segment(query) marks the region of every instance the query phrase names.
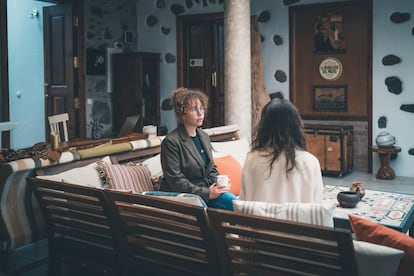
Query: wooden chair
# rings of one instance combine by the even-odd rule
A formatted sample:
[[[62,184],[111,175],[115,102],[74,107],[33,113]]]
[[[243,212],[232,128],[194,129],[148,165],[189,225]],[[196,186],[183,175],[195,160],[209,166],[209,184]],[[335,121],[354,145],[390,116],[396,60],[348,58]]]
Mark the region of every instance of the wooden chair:
[[[68,113],[63,113],[61,114],[53,115],[48,117],[51,132],[53,132],[58,135],[58,142],[66,142],[69,140],[68,133],[67,125],[67,121],[69,121],[69,117]]]
[[[208,209],[208,214],[215,237],[216,245],[221,263],[221,275],[328,275],[358,275],[351,234],[347,229],[336,229],[262,217],[231,212],[223,210]]]
[[[69,264],[75,267],[79,267],[81,272],[85,271],[89,274],[98,275],[121,275],[120,258],[120,251],[115,238],[115,234],[112,230],[102,190],[78,185],[61,183],[44,180],[32,177],[28,179],[32,186],[37,199],[43,214],[47,229],[49,253],[49,275],[61,275],[61,263]]]
[[[119,235],[123,242],[126,255],[124,267],[128,267],[128,275],[219,275],[217,255],[206,212],[204,208],[181,203],[155,197],[117,191],[105,190],[104,193],[117,221]]]

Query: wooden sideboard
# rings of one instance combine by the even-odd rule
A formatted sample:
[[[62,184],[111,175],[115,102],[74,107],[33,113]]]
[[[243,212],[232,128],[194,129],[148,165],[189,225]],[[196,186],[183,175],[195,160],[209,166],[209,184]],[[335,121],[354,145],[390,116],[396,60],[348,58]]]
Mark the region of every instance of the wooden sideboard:
[[[353,152],[352,148],[353,138],[353,127],[351,126],[330,125],[314,124],[305,124],[305,129],[307,145],[307,150],[318,158],[321,168],[322,174],[328,176],[336,176],[340,178],[344,175],[351,172],[353,168]]]

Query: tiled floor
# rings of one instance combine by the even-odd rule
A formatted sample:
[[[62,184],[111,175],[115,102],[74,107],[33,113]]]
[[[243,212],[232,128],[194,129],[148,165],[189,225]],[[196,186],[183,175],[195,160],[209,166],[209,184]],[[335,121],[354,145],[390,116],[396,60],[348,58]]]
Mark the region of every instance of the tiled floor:
[[[324,177],[324,184],[350,187],[353,181],[361,181],[366,189],[388,191],[401,193],[414,194],[414,178],[404,177],[397,177],[393,180],[382,180],[376,179],[375,174],[371,174],[355,171],[344,176],[340,179],[333,177]],[[43,258],[44,260],[43,264],[38,265],[33,269],[24,272],[11,274],[11,275],[22,276],[47,276],[47,259],[45,259],[47,255],[47,242],[42,242],[35,247],[34,250],[23,250],[17,254],[14,259],[14,265],[18,266],[23,265],[34,260]],[[62,276],[77,276],[82,275],[77,271],[75,271],[71,268],[66,267],[66,268]],[[9,274],[0,274],[0,276],[4,276]]]

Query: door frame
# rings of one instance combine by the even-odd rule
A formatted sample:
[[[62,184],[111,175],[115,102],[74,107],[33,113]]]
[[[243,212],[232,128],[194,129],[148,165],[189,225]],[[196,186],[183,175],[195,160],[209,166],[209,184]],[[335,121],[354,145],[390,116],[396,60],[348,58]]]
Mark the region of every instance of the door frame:
[[[1,85],[0,90],[0,105],[1,109],[0,116],[0,122],[10,120],[9,107],[9,95],[8,72],[8,50],[7,27],[7,0],[0,0],[0,63],[0,81]],[[10,147],[10,136],[9,132],[5,132],[0,134],[2,137],[1,141],[6,147]],[[0,144],[0,149],[2,146]]]
[[[185,86],[186,80],[185,81],[186,72],[186,59],[185,61],[186,53],[185,53],[187,46],[184,40],[186,23],[193,22],[210,22],[220,20],[224,20],[224,13],[211,13],[207,14],[187,15],[177,16],[176,24],[177,28],[177,83],[178,87]],[[205,84],[206,88],[208,87],[208,91],[203,91],[208,93],[210,105],[209,111],[213,111],[212,105],[216,109],[219,103],[223,103],[223,110],[224,108],[224,94],[221,98],[220,91],[224,92],[224,71],[219,63],[212,67],[212,59],[214,59],[218,62],[220,58],[218,55],[219,49],[217,49],[211,54],[214,55],[210,57],[209,64],[204,68],[211,74],[213,70],[217,73],[215,78],[216,82],[215,90],[213,91],[211,78],[206,77],[205,82],[209,84]],[[215,111],[208,115],[210,119],[209,124],[204,127],[214,127],[220,119],[215,113],[219,111]],[[218,41],[215,40],[211,42],[218,48]],[[216,36],[215,30],[211,30],[214,35]],[[213,105],[217,102],[217,106]]]
[[[77,65],[73,67],[74,72],[73,75],[73,99],[78,99],[69,104],[74,111],[74,115],[70,119],[70,128],[72,132],[69,136],[72,138],[86,138],[86,124],[85,79],[85,62],[86,56],[85,52],[84,31],[84,4],[80,1],[71,1],[62,3],[71,7],[74,25],[72,28],[72,34],[73,52],[72,56],[65,58],[72,58],[77,57]],[[46,129],[45,137],[47,141],[49,138],[49,125],[47,117],[48,112],[47,110],[48,106],[45,102],[45,131]],[[44,44],[45,58],[46,58],[47,45],[49,45],[45,40]],[[46,74],[47,68],[45,68],[45,84],[46,82]],[[47,66],[46,59],[45,61],[45,66]],[[55,6],[59,6],[59,2],[58,4]],[[74,64],[74,61],[70,62]]]

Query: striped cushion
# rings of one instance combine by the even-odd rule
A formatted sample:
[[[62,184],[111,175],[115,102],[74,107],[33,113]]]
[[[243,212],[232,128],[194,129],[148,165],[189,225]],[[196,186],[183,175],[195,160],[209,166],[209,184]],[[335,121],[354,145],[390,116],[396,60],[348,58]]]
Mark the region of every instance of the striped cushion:
[[[103,182],[103,187],[112,189],[129,191],[136,192],[152,191],[154,190],[149,170],[146,166],[138,165],[132,165],[110,164],[100,162],[98,166],[98,171]]]
[[[335,208],[335,204],[302,203],[284,203],[280,204],[255,201],[248,201],[234,200],[233,203],[234,211],[248,214],[288,220],[298,222],[324,226],[333,227],[333,217]]]

